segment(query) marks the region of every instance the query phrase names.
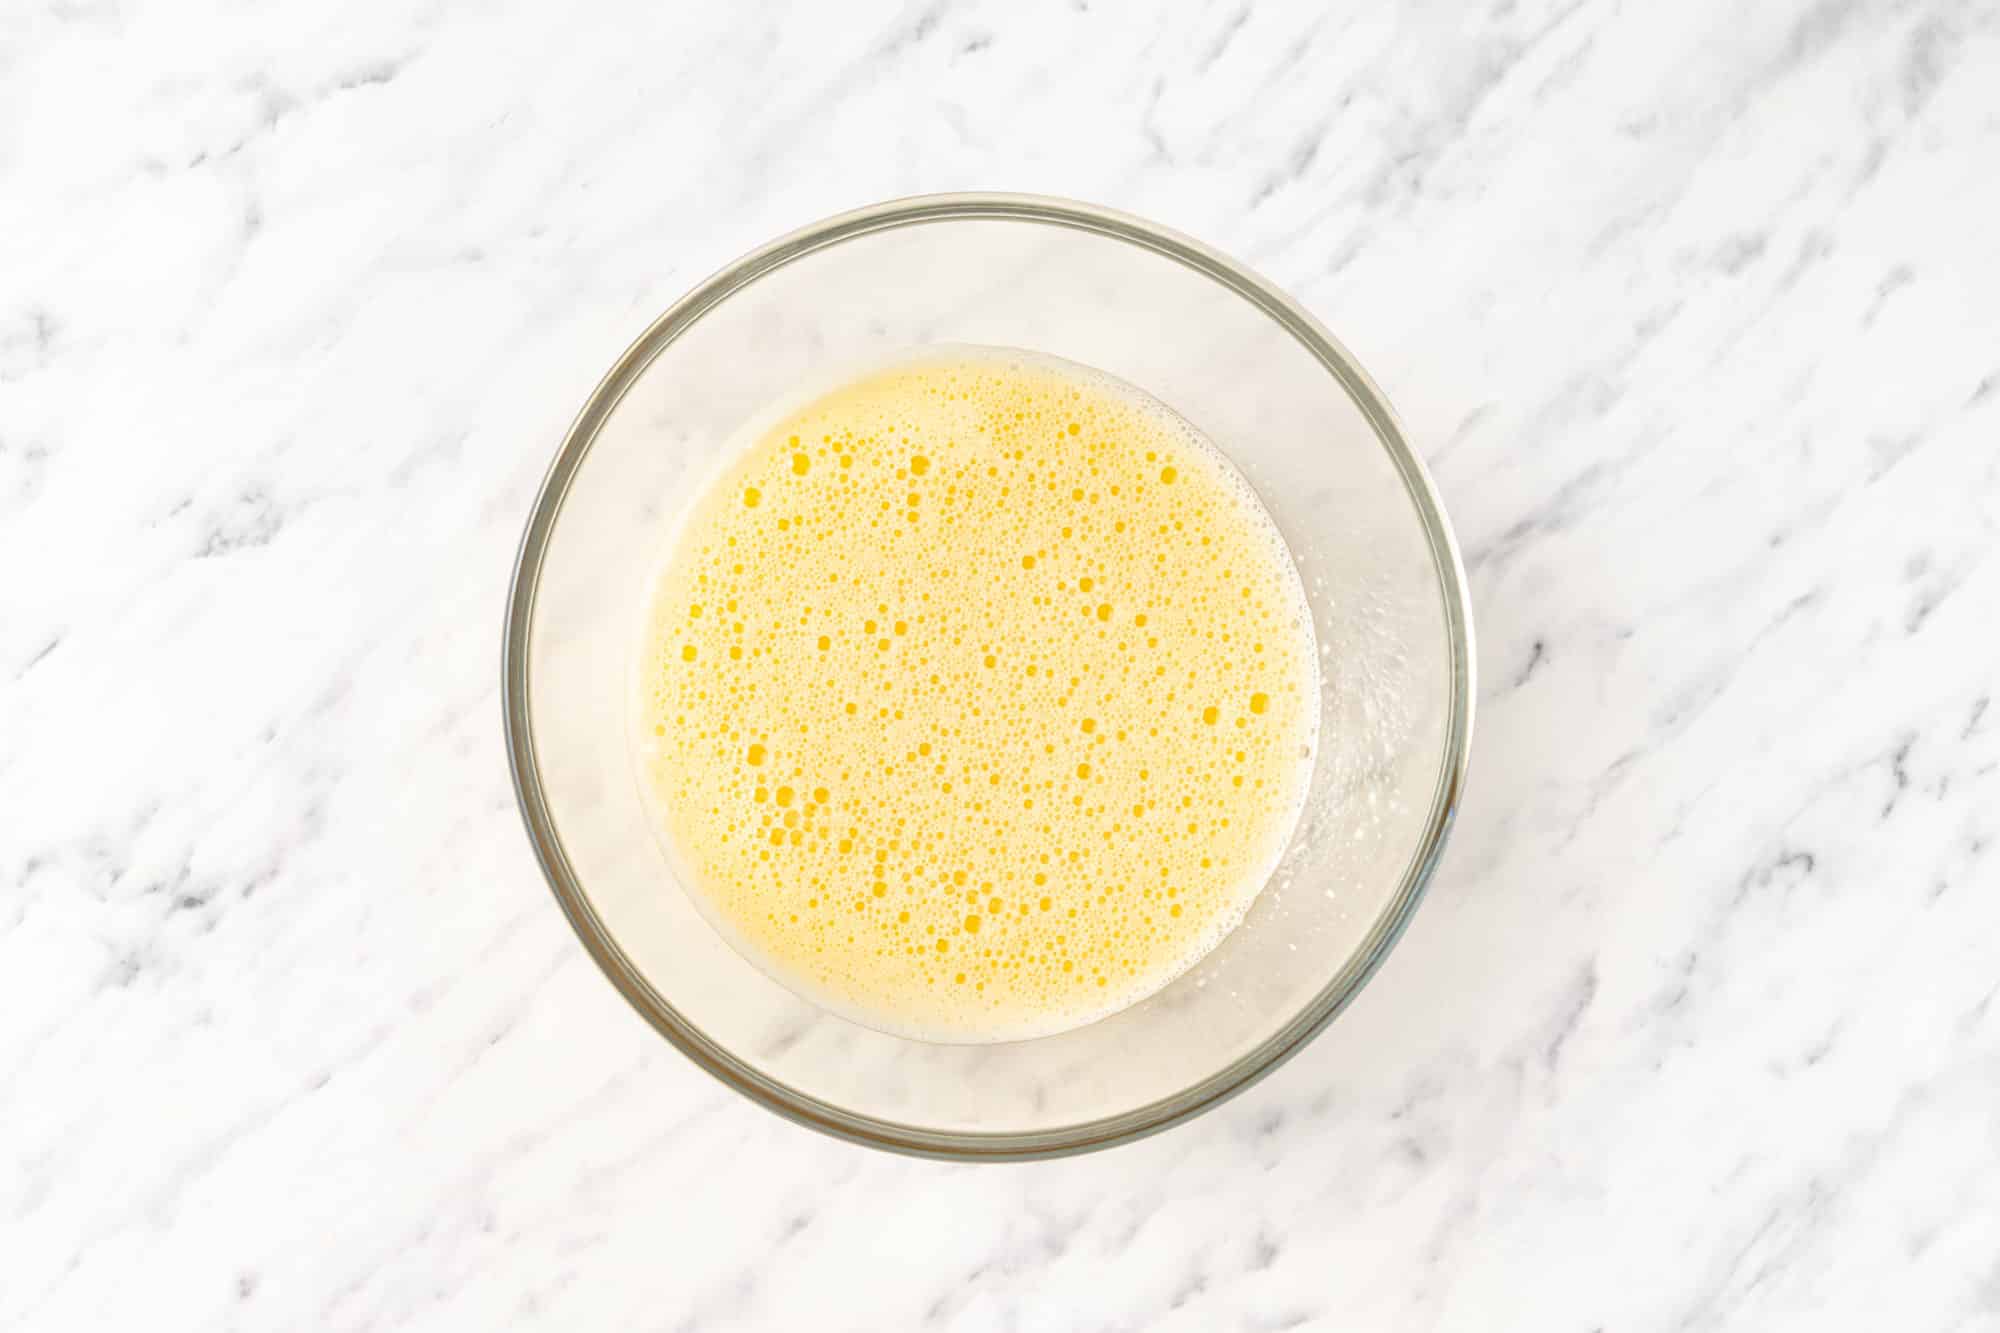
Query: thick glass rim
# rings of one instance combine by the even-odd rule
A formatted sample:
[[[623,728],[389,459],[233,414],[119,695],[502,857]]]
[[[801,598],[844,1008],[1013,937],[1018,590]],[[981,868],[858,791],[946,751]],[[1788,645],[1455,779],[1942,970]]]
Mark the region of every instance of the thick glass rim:
[[[1297,1052],[1352,1001],[1401,937],[1435,870],[1460,804],[1470,748],[1474,701],[1473,627],[1461,556],[1432,481],[1382,393],[1341,344],[1298,304],[1246,268],[1191,238],[1135,217],[1081,202],[1022,193],[956,193],[897,199],[838,214],[790,233],[744,256],[694,288],[652,323],[613,364],[571,424],[541,484],[519,545],[508,598],[503,643],[503,719],[512,782],[531,846],[555,897],[587,951],[626,1000],[663,1036],[702,1069],[758,1104],[805,1126],[865,1146],[945,1160],[1025,1160],[1072,1155],[1126,1143],[1194,1117],[1248,1087]],[[868,234],[947,220],[1003,220],[1057,226],[1115,239],[1162,255],[1219,283],[1259,309],[1313,354],[1360,408],[1397,470],[1426,531],[1450,648],[1449,709],[1438,776],[1422,836],[1390,901],[1358,948],[1311,1001],[1251,1051],[1170,1096],[1113,1116],[1046,1129],[1015,1132],[947,1132],[856,1113],[770,1078],[685,1019],[635,966],[600,919],[562,844],[542,784],[530,709],[529,638],[544,556],[570,486],[604,423],[638,378],[678,337],[728,297],[795,260]]]

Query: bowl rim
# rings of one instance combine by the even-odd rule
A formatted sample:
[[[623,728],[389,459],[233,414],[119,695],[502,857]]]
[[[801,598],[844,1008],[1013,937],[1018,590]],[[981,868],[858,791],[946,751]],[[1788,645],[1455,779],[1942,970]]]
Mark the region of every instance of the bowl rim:
[[[1127,1143],[1186,1121],[1243,1091],[1300,1050],[1353,1000],[1401,937],[1437,866],[1462,799],[1472,733],[1475,670],[1471,613],[1461,555],[1432,480],[1379,388],[1340,343],[1300,305],[1245,267],[1177,231],[1110,209],[1069,199],[1018,193],[979,192],[912,196],[842,212],[788,233],[730,263],[683,296],[639,334],[598,383],[571,424],[539,487],[519,544],[508,595],[502,647],[504,733],[512,784],[531,847],[553,894],[588,953],[630,1005],[696,1065],[759,1105],[800,1124],[850,1142],[916,1156],[959,1161],[1014,1161],[1067,1156]],[[543,558],[572,481],[609,415],[652,362],[711,309],[771,272],[820,250],[872,234],[936,221],[998,220],[1064,227],[1140,246],[1230,288],[1295,337],[1347,391],[1390,456],[1426,531],[1450,648],[1449,709],[1438,776],[1424,830],[1396,890],[1358,948],[1305,1006],[1253,1048],[1227,1065],[1168,1096],[1115,1115],[1047,1129],[995,1133],[940,1130],[857,1113],[773,1079],[687,1021],[637,969],[598,916],[566,855],[543,791],[530,711],[529,641]]]

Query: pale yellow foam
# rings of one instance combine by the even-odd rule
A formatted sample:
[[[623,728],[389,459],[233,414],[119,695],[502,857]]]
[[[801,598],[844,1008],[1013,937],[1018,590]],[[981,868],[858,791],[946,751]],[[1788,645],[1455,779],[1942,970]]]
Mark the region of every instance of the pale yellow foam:
[[[970,351],[884,368],[792,412],[735,458],[688,517],[657,582],[637,673],[636,738],[642,781],[669,851],[709,918],[766,971],[816,1000],[876,1027],[937,1040],[989,1041],[1043,1034],[1099,1018],[1164,986],[1233,928],[1265,880],[1298,815],[1318,716],[1314,644],[1298,577],[1269,518],[1233,471],[1179,417],[1120,381],[1050,358]]]

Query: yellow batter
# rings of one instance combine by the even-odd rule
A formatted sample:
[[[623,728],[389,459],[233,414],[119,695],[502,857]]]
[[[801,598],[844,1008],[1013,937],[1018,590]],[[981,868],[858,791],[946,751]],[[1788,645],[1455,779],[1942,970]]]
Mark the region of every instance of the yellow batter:
[[[635,737],[642,783],[669,853],[704,911],[745,954],[797,991],[871,1026],[937,1041],[999,1041],[1083,1024],[1145,997],[1191,965],[1238,922],[1284,847],[1302,799],[1318,717],[1314,642],[1298,576],[1270,520],[1236,473],[1182,420],[1140,391],[1084,367],[1023,353],[963,349],[878,370],[791,413],[731,461],[678,533],[649,605],[638,670]]]

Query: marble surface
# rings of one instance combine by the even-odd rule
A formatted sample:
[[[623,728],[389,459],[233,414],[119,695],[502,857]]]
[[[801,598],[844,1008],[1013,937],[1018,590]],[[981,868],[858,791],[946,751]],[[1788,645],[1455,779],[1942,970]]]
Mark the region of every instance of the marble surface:
[[[2000,1327],[2000,562],[2000,11],[1988,2],[1117,6],[232,5],[25,0],[0,17],[0,1116],[0,1325],[8,1328],[1705,1329]],[[527,854],[501,756],[497,648],[509,561],[537,481],[570,414],[627,340],[696,279],[779,230],[872,199],[956,187],[1067,193],[1159,218],[1238,255],[1302,298],[1374,371],[1425,450],[1463,538],[1479,624],[1480,715],[1471,788],[1444,868],[1406,940],[1355,1006],[1295,1062],[1202,1121],[1099,1157],[1003,1169],[872,1155],[783,1123],[701,1076],[630,1013],[578,947]]]

